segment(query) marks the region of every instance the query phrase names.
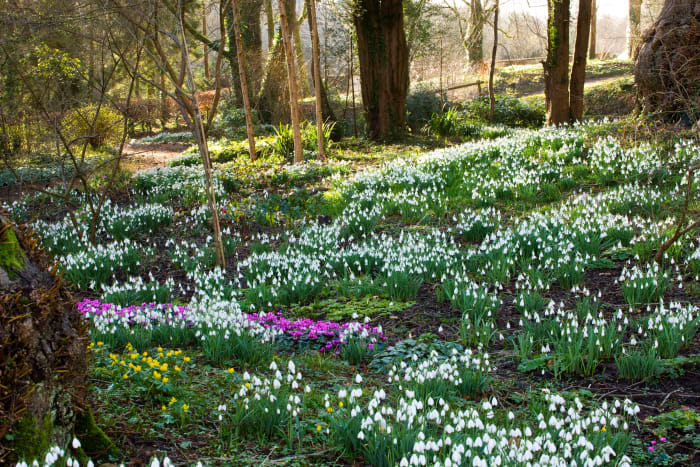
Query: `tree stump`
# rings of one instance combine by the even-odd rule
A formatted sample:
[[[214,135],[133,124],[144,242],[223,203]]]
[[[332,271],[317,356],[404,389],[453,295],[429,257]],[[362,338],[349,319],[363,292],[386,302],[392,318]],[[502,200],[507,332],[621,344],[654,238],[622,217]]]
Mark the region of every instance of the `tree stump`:
[[[65,288],[46,255],[38,246],[37,238],[26,228],[12,224],[7,216],[0,214],[0,463],[4,464],[22,459],[29,461],[43,455],[52,444],[67,446],[76,430],[76,421],[81,413],[86,389],[85,381],[87,370],[86,348],[89,341],[86,326],[78,312],[70,292]]]

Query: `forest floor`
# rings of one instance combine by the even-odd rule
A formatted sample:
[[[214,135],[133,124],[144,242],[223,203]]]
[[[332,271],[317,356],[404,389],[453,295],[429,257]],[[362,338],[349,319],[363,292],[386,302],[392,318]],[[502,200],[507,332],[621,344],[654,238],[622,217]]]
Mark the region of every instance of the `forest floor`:
[[[328,327],[352,323],[382,332],[372,349],[364,336],[345,337],[350,343],[319,353],[328,338],[301,330],[301,337],[282,331],[273,344],[241,341],[227,352],[162,323],[145,333],[132,324],[106,331],[92,315],[91,405],[99,424],[118,447],[118,453],[91,453],[105,462],[148,463],[151,457],[168,455],[175,463],[222,465],[394,465],[411,454],[415,441],[387,450],[387,431],[370,423],[363,432],[378,444],[358,443],[360,421],[375,404],[399,412],[405,388],[443,402],[450,418],[467,409],[481,412],[487,400],[498,400],[493,426],[511,429],[510,415],[545,439],[558,431],[537,424],[538,416],[559,416],[547,411],[546,390],[559,396],[577,415],[565,423],[579,423],[597,453],[606,444],[627,455],[634,465],[693,465],[698,462],[700,407],[700,334],[673,327],[679,318],[697,331],[700,300],[695,255],[699,239],[687,238],[674,249],[660,272],[649,261],[660,239],[671,231],[667,218],[679,213],[679,177],[672,172],[644,183],[640,170],[673,153],[674,133],[647,135],[655,148],[638,150],[640,139],[626,139],[628,123],[592,125],[585,130],[537,130],[440,149],[437,139],[417,137],[385,146],[352,140],[333,148],[329,163],[275,168],[272,177],[260,166],[246,167],[219,197],[227,242],[227,273],[215,273],[210,226],[202,202],[197,167],[167,167],[159,174],[138,174],[115,196],[99,239],[106,247],[123,235],[135,242],[140,264],[116,263],[103,288],[89,283],[103,277],[98,271],[65,269],[66,278],[80,285],[76,297],[152,311],[144,302],[191,304],[196,297],[215,310],[224,296],[228,313],[240,308],[244,313],[273,312],[294,323]],[[415,358],[433,368],[449,364],[452,352],[471,352],[490,363],[484,369],[467,362],[463,376],[482,381],[473,389],[435,383],[387,380],[390,369],[408,378],[401,367]],[[628,427],[587,425],[585,415],[629,398],[640,410],[634,417],[624,417]],[[398,433],[464,442],[438,422],[409,427],[385,410],[385,423]],[[162,166],[182,148],[156,145],[133,149],[137,166]],[[41,229],[56,255],[82,251],[55,228]],[[24,198],[25,217],[51,215],[52,226],[61,213],[47,201]],[[567,349],[556,333],[573,321],[583,333],[584,344]],[[350,401],[338,395],[360,387],[359,417],[348,412]],[[284,375],[291,361],[300,375],[299,389],[274,370],[273,362]],[[630,299],[632,269],[642,275],[634,281],[650,295]],[[493,297],[497,308],[471,322],[475,309],[489,309]],[[157,359],[156,375],[133,368],[154,364],[146,358]],[[545,242],[531,259],[521,248]],[[648,278],[665,283],[663,290],[650,289]],[[377,391],[386,391],[386,401],[369,402]],[[169,222],[156,223],[153,212],[165,214]],[[265,402],[271,393],[283,398],[284,403]],[[557,452],[567,451],[566,440],[556,443]],[[141,277],[140,286],[128,277]],[[662,319],[667,333],[657,328]],[[476,429],[470,436],[486,436]]]

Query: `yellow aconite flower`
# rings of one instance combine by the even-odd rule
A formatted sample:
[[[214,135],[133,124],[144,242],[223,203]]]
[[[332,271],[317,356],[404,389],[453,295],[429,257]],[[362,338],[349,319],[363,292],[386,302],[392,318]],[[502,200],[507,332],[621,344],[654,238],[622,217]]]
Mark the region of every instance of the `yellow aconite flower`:
[[[166,410],[166,406],[164,405],[163,404],[161,408],[164,412]]]
[[[167,377],[163,377],[162,379],[162,383],[165,384],[167,383],[169,379]]]
[[[101,347],[102,346],[105,344],[101,341],[98,341],[97,345]]]
[[[145,350],[142,354],[144,356],[148,356],[148,354]]]
[[[171,405],[175,403],[176,401],[177,403],[177,399],[174,397],[173,396],[169,402],[169,405]]]
[[[233,369],[235,368],[230,368],[227,370],[229,374],[233,374],[235,370]]]
[[[138,365],[133,369],[137,372],[140,372],[142,369],[143,368],[139,365]]]
[[[190,362],[190,357],[186,356],[182,359],[186,362]]]
[[[137,358],[138,356],[138,354],[132,353],[131,355],[130,353],[130,358],[133,360]]]
[[[344,404],[341,400],[339,403],[339,408],[343,408]]]
[[[333,408],[332,407],[328,407],[327,410],[328,413],[332,413],[333,412]]]
[[[245,385],[246,388],[250,388],[250,383],[246,382]]]
[[[320,432],[322,428],[321,425],[317,425],[316,427],[316,431],[319,432]]]
[[[162,377],[161,376],[158,372],[154,370],[153,373],[153,377],[158,380]]]
[[[181,373],[181,369],[177,366],[176,367],[175,365],[174,370],[179,373],[180,371]]]
[[[126,379],[124,380],[128,379],[128,374],[125,373],[123,376],[123,379]]]
[[[165,363],[160,366],[160,370],[163,372],[167,371],[168,367],[168,365],[169,364]]]
[[[182,409],[184,412],[188,412],[189,408],[190,408],[189,405],[185,404],[183,404]]]
[[[157,348],[158,352],[162,352],[163,350],[163,348],[161,347],[159,347]]]

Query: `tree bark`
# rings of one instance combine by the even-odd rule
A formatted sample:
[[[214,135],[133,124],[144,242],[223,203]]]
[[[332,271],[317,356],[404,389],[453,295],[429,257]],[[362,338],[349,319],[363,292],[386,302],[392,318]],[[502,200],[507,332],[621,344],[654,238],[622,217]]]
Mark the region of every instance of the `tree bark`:
[[[363,105],[370,137],[375,140],[402,134],[405,130],[406,116],[405,106],[409,81],[408,48],[405,39],[402,0],[358,0],[354,21],[356,29]]]
[[[67,446],[75,432],[79,413],[85,409],[87,362],[86,351],[89,340],[86,327],[75,305],[75,301],[58,276],[51,272],[51,262],[38,247],[38,239],[29,231],[14,226],[6,216],[0,215],[0,247],[3,251],[0,267],[0,440],[0,459],[11,465],[22,457],[31,464],[33,458],[43,462],[45,452],[37,452],[41,444]]]
[[[285,0],[279,0],[280,19],[286,59],[287,64],[290,100],[291,121],[293,133],[294,145],[294,162],[299,163],[303,162],[303,150],[301,140],[300,127],[298,111],[298,91],[294,52],[291,35],[290,26],[287,15],[288,13],[294,14],[293,10],[288,12],[285,4]]]
[[[640,98],[646,112],[660,114],[694,124],[700,117],[700,0],[666,0],[665,4],[653,26],[646,31],[638,51],[635,66],[635,80]]]
[[[306,4],[308,12],[309,24],[312,41],[312,54],[313,72],[315,95],[315,106],[317,133],[318,159],[321,160],[325,159],[325,145],[323,131],[323,126],[324,122],[322,110],[322,86],[320,72],[320,45],[318,35],[316,16],[316,11],[315,0],[307,0]]]
[[[570,122],[580,121],[583,115],[585,74],[589,36],[591,24],[591,14],[592,7],[591,0],[579,0],[579,6],[576,35],[574,54],[574,59],[571,73],[570,94]]]
[[[641,32],[640,28],[642,0],[629,0],[628,17],[627,44],[628,58],[634,59],[637,48],[641,40]]]
[[[247,82],[246,73],[239,73],[245,115],[249,149],[250,159],[255,161],[257,158],[251,108]],[[237,53],[237,62],[240,69],[245,69],[245,65],[242,46],[240,20],[240,13],[237,0],[232,0],[232,5],[233,23]]]
[[[496,63],[498,43],[498,27],[499,5],[499,0],[495,0],[494,20],[493,24],[494,34],[494,40],[491,59],[491,64],[489,74],[489,98],[490,102],[489,117],[491,123],[495,122],[495,107],[494,82],[494,76]]]
[[[591,22],[590,27],[589,50],[589,59],[594,60],[597,54],[597,12],[598,8],[597,4],[597,0],[592,0],[591,7]]]
[[[543,63],[544,69],[545,93],[547,118],[547,125],[563,124],[569,121],[569,76],[568,72],[569,52],[569,20],[570,0],[548,0],[548,45],[546,61]]]

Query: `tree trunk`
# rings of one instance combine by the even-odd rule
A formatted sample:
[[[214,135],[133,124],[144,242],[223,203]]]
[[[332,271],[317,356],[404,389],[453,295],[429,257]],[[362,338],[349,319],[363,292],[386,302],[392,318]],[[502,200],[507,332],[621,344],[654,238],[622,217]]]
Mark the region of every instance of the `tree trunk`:
[[[636,50],[641,40],[641,32],[640,28],[642,0],[629,0],[628,17],[627,44],[628,57],[633,60],[635,57]]]
[[[247,25],[241,32],[242,44],[244,55],[244,61],[246,65],[246,75],[247,81],[250,85],[250,98],[258,93],[260,89],[259,85],[263,74],[263,63],[262,48],[261,25],[260,21],[262,5],[262,0],[242,0],[240,4],[240,23]],[[233,16],[230,4],[226,11],[227,32],[229,45],[227,59],[232,77],[232,86],[234,93],[234,98],[237,105],[243,105],[239,74],[240,73],[237,58],[237,50],[233,25]]]
[[[321,105],[321,111],[325,122],[337,122],[337,119],[330,104],[326,86],[323,80],[320,80],[320,90],[316,88],[316,84],[314,83],[315,90],[314,91],[317,99],[320,95]],[[314,76],[315,70],[314,60],[311,61],[311,71]],[[320,42],[319,44],[319,78],[320,76]],[[312,27],[310,15],[308,18],[310,31]],[[315,28],[317,39],[318,37],[318,23]],[[309,6],[308,0],[306,0],[307,10]],[[317,9],[314,9],[317,19]],[[315,0],[314,1],[314,5],[316,5]]]
[[[316,8],[314,0],[307,0],[306,4],[308,12],[309,23],[310,32],[312,40],[313,58],[312,56],[315,97],[315,108],[317,132],[318,159],[321,160],[325,159],[325,145],[323,131],[323,127],[324,121],[322,111],[322,88],[320,72],[320,46],[319,42],[316,18]]]
[[[272,0],[264,0],[264,6],[266,17],[266,26],[268,43],[268,50],[272,49],[274,38],[275,33],[274,16]]]
[[[579,0],[579,6],[576,35],[574,54],[574,59],[571,73],[570,94],[570,122],[581,121],[583,114],[585,73],[589,38],[591,22],[591,11],[592,9],[591,0]]]
[[[252,160],[257,160],[255,145],[255,141],[251,109],[246,73],[239,73],[245,115],[250,158]],[[240,14],[237,0],[232,0],[232,7],[233,23],[236,47],[237,51],[237,62],[240,69],[246,69],[242,50],[241,29],[239,20]]]
[[[210,76],[209,69],[209,54],[208,56],[209,48],[207,44],[203,44],[203,51],[204,73],[204,77],[208,80]],[[207,4],[206,0],[202,4],[202,35],[207,38]]]
[[[593,60],[596,58],[597,50],[596,52],[597,42],[597,12],[598,8],[597,4],[597,0],[592,0],[591,7],[591,22],[590,27],[589,50],[589,59]]]
[[[482,62],[484,58],[483,49],[483,30],[485,22],[485,15],[482,3],[482,0],[472,0],[471,8],[470,12],[469,39],[467,46],[467,51],[470,67]]]
[[[303,150],[301,140],[300,127],[298,111],[298,94],[294,52],[291,36],[290,26],[287,15],[290,13],[293,15],[295,11],[288,12],[285,5],[285,0],[279,0],[280,19],[282,30],[282,36],[284,43],[285,55],[287,63],[288,77],[290,100],[291,122],[292,126],[294,143],[294,162],[299,163],[303,162]],[[295,19],[292,15],[294,21]]]
[[[354,21],[356,29],[363,105],[370,137],[376,139],[399,135],[405,131],[406,113],[405,105],[409,81],[408,50],[405,37],[402,0],[358,0]]]
[[[493,28],[494,30],[494,40],[491,59],[491,64],[489,74],[489,97],[490,103],[489,116],[490,122],[495,123],[495,107],[494,84],[494,77],[497,54],[498,42],[498,27],[499,5],[499,0],[496,0],[495,4]]]
[[[700,0],[666,0],[665,4],[653,26],[645,32],[635,63],[635,80],[644,110],[650,113],[659,113],[693,123],[700,119]]]
[[[275,37],[270,51],[260,92],[259,92],[256,106],[260,117],[263,122],[271,124],[284,123],[289,123],[291,118],[290,109],[286,102],[289,102],[289,93],[284,46],[281,36],[281,24],[278,28],[278,33]]]
[[[19,227],[15,228],[6,217],[0,215],[0,365],[0,459],[10,465],[21,457],[31,465],[32,460],[44,461],[44,450],[53,444],[64,446],[70,443],[74,433],[78,433],[77,424],[80,414],[85,408],[87,362],[86,351],[89,340],[84,322],[76,308],[74,299],[56,275],[51,272],[51,263],[44,253],[37,248],[38,240],[29,232]]]
[[[569,15],[570,5],[569,0],[548,0],[548,47],[546,60],[543,64],[544,68],[545,93],[547,117],[547,125],[565,124],[569,119],[569,77],[568,73],[569,51]]]
[[[301,24],[303,23],[305,14],[297,20],[296,19],[291,23],[293,26],[293,38],[294,50],[296,58],[298,82],[299,84],[300,97],[304,98],[311,95],[310,84],[308,74],[306,68],[306,64],[300,32]]]

